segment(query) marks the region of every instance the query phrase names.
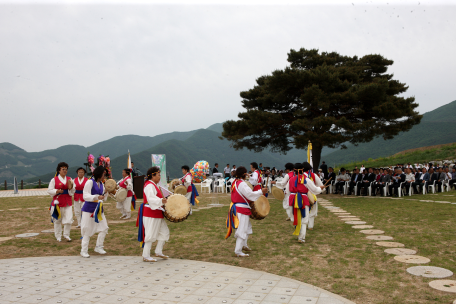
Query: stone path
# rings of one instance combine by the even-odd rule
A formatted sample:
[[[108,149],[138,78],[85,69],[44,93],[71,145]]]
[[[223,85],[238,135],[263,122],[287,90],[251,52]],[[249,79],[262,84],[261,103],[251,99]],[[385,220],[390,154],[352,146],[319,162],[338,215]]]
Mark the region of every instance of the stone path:
[[[428,258],[416,255],[416,251],[414,250],[403,248],[405,245],[397,242],[381,241],[382,242],[376,242],[376,246],[393,247],[385,250],[385,253],[394,254],[394,260],[404,263],[411,264],[426,264],[432,261]],[[415,266],[407,269],[408,273],[419,276],[423,276],[427,275],[428,277],[441,278],[453,276],[453,272],[443,268],[428,266]],[[429,282],[429,286],[436,289],[448,292],[452,292],[456,293],[456,280],[436,280]],[[384,231],[378,230],[362,230],[358,232],[372,235],[365,238],[372,240],[393,240],[393,237],[380,235],[384,233]],[[338,215],[334,211],[340,208],[335,206],[330,202],[324,199],[319,199],[321,207],[325,208],[332,213]],[[347,218],[339,216],[338,218],[348,224],[366,224],[366,222],[360,221],[346,221]],[[439,201],[419,200],[423,202],[449,203],[451,202]],[[361,227],[360,225],[351,227],[355,228]],[[402,199],[400,198],[390,198],[391,199]],[[410,201],[415,199],[406,199]],[[363,225],[364,227],[369,225]],[[356,219],[359,220],[358,216]]]
[[[18,190],[18,194],[14,194],[14,191],[12,190],[6,190],[0,191],[0,198],[13,197],[20,197],[39,196],[49,196],[48,192],[47,194],[47,189],[38,189],[34,190],[28,189],[24,189],[26,190]]]
[[[0,260],[0,303],[110,303],[226,303],[262,303],[266,304],[271,303],[347,304],[352,302],[322,289],[294,280],[263,272],[244,268],[212,263],[178,259],[160,260],[155,263],[145,263],[140,256],[129,257],[92,255],[88,260],[80,257],[37,257]]]

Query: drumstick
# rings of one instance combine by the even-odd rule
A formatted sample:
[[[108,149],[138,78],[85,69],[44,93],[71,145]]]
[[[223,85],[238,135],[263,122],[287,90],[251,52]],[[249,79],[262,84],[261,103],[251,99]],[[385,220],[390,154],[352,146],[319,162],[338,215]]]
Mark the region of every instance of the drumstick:
[[[325,186],[329,183],[332,178],[331,176],[330,179],[324,184],[325,188],[328,186]]]

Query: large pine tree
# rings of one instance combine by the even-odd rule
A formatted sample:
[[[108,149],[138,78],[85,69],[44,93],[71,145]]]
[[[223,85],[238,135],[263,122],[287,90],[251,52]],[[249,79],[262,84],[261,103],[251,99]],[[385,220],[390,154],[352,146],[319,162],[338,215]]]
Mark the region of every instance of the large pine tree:
[[[224,123],[222,136],[231,141],[235,149],[245,148],[259,152],[268,148],[274,152],[285,153],[294,147],[300,149],[306,149],[309,139],[313,146],[313,165],[315,169],[320,162],[322,148],[326,146],[332,148],[340,147],[345,148],[344,143],[356,144],[370,141],[379,135],[386,139],[391,139],[400,132],[407,131],[420,122],[422,116],[415,110],[418,106],[414,97],[406,97],[398,96],[408,91],[406,84],[393,79],[393,74],[386,74],[388,67],[394,63],[380,55],[367,55],[360,58],[341,55],[335,52],[327,53],[315,49],[309,50],[303,48],[298,51],[291,50],[288,56],[289,66],[282,70],[275,70],[272,74],[259,77],[254,88],[240,93],[242,104],[246,111],[238,114],[239,120],[231,120]],[[307,159],[303,152],[303,160]]]

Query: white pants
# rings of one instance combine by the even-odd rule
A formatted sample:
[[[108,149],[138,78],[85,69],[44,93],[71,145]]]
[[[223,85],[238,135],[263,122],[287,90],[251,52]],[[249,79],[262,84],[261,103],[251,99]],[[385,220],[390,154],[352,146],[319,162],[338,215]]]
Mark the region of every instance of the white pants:
[[[79,227],[81,224],[81,210],[84,203],[84,201],[74,201],[73,205],[74,207],[74,214],[77,219],[78,225]]]
[[[309,214],[309,206],[305,206],[305,211],[306,215],[305,217],[301,219],[301,229],[299,234],[298,239],[303,240],[305,240],[306,234],[307,226],[309,222],[310,215]]]
[[[236,230],[235,235],[236,241],[235,254],[242,254],[242,249],[244,246],[247,247],[248,236],[253,233],[252,227],[249,216],[244,214],[238,213],[237,212],[237,216],[239,220],[239,224],[237,229]]]
[[[318,203],[315,203],[310,211],[309,219],[308,228],[313,229],[314,225],[315,217],[317,216],[318,212]]]
[[[192,194],[192,192],[187,192],[187,194],[185,196],[189,202],[190,205],[190,214],[192,214],[192,209],[193,205],[190,203]]]
[[[170,233],[167,225],[164,218],[157,218],[143,217],[143,221],[145,232],[145,237],[143,251],[143,257],[148,258],[150,257],[150,253],[153,242],[157,241],[156,250],[155,248],[155,253],[160,255],[163,254],[162,250],[165,242],[169,240]]]
[[[132,197],[128,197],[122,202],[117,202],[117,210],[118,208],[122,215],[123,216],[127,217],[125,218],[130,218],[131,216],[131,205]]]
[[[69,206],[65,207],[60,207],[61,217],[59,220],[57,220],[53,218],[54,227],[54,231],[56,239],[60,240],[62,236],[62,225],[64,226],[63,231],[63,236],[66,238],[70,238],[70,234],[71,226],[73,222],[73,217],[72,206]]]
[[[83,238],[81,244],[82,248],[81,249],[81,253],[88,253],[88,248],[91,235],[92,237],[96,233],[98,233],[97,244],[96,242],[96,247],[103,247],[104,240],[109,228],[107,222],[106,218],[104,214],[102,214],[102,220],[98,223],[95,222],[95,218],[91,217],[92,213],[86,212],[82,212],[81,227],[81,234]]]
[[[288,218],[292,219],[294,218],[293,211],[293,206],[289,206],[289,198],[290,194],[285,194],[285,196],[283,200],[283,207],[285,210],[287,214]]]

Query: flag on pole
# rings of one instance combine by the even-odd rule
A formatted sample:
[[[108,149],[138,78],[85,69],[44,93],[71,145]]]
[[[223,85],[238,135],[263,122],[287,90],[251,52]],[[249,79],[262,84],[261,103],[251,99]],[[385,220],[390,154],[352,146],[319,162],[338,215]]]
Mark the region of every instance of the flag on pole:
[[[312,144],[309,139],[307,153],[308,163],[313,166],[312,150]]]

